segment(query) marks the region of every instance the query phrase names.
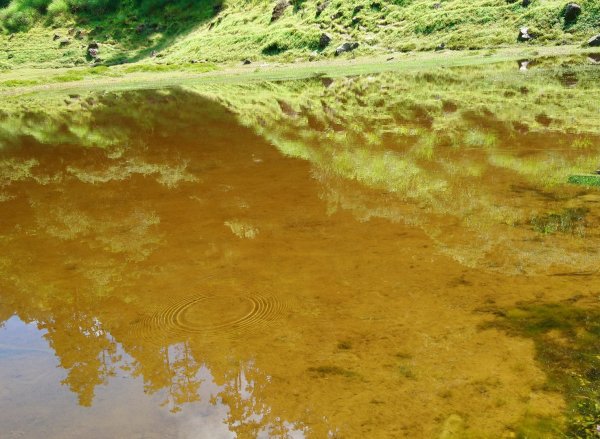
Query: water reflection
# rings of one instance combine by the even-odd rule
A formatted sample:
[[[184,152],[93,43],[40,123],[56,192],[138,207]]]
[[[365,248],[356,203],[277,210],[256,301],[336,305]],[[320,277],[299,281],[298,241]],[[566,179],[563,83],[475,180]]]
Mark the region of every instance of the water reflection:
[[[588,307],[596,304],[600,198],[593,188],[566,184],[569,174],[597,168],[600,140],[594,70],[577,70],[577,84],[564,87],[562,72],[536,73],[539,63],[522,76],[511,63],[489,80],[490,68],[259,84],[195,86],[192,91],[179,89],[46,97],[42,104],[34,98],[3,102],[0,124],[0,323],[0,424],[30,437],[131,437],[136,434],[163,437],[418,437],[511,436],[534,419],[559,418],[566,402],[557,389],[544,387],[545,376],[534,356],[534,344],[485,324],[520,301],[558,301],[583,296]],[[25,361],[32,368],[16,374]],[[28,379],[40,375],[34,387]]]

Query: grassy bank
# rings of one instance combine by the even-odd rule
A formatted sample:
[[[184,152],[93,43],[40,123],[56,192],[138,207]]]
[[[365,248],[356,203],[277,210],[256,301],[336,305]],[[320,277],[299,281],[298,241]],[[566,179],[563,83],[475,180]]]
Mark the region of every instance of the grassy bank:
[[[142,61],[150,64],[229,63],[248,59],[252,61],[287,62],[298,60],[333,58],[337,47],[344,42],[357,42],[359,47],[349,53],[343,53],[344,58],[398,52],[427,51],[442,47],[453,50],[495,48],[519,45],[532,46],[581,45],[600,30],[600,0],[585,0],[581,2],[581,14],[571,19],[565,16],[566,0],[476,0],[468,3],[463,0],[296,0],[288,3],[263,0],[208,0],[197,2],[186,0],[164,1],[152,0],[0,0],[0,21],[3,32],[0,36],[0,70],[27,67],[74,67],[93,63],[109,65]],[[531,41],[517,43],[518,31],[523,25],[529,28]],[[90,41],[98,42],[100,46],[97,59],[90,58],[87,48]],[[332,41],[323,45],[320,37],[326,33]]]

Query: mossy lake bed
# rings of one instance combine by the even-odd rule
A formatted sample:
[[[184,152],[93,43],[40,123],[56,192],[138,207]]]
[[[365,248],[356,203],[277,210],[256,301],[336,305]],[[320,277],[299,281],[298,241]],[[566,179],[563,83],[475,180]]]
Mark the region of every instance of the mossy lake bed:
[[[600,166],[600,69],[593,52],[561,48],[527,53],[517,48],[493,53],[425,55],[322,64],[304,63],[293,67],[253,66],[217,71],[118,72],[110,67],[93,76],[71,74],[70,80],[3,86],[0,112],[0,425],[8,437],[315,438],[595,438],[600,424],[600,191],[593,174]],[[32,72],[6,80],[45,81]]]

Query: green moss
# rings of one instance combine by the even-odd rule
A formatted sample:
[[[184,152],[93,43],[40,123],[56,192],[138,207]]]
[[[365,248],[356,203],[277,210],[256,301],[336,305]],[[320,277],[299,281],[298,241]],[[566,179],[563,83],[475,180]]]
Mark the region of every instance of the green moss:
[[[569,183],[579,185],[593,187],[600,187],[600,175],[586,174],[579,175],[573,175],[569,176],[568,181]]]

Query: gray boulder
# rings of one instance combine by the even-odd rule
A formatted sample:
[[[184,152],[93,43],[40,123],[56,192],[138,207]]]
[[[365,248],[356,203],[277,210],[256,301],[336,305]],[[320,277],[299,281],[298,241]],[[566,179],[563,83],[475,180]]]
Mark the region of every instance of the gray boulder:
[[[355,42],[346,42],[336,48],[335,55],[338,56],[346,52],[349,52],[359,47],[359,43]]]

